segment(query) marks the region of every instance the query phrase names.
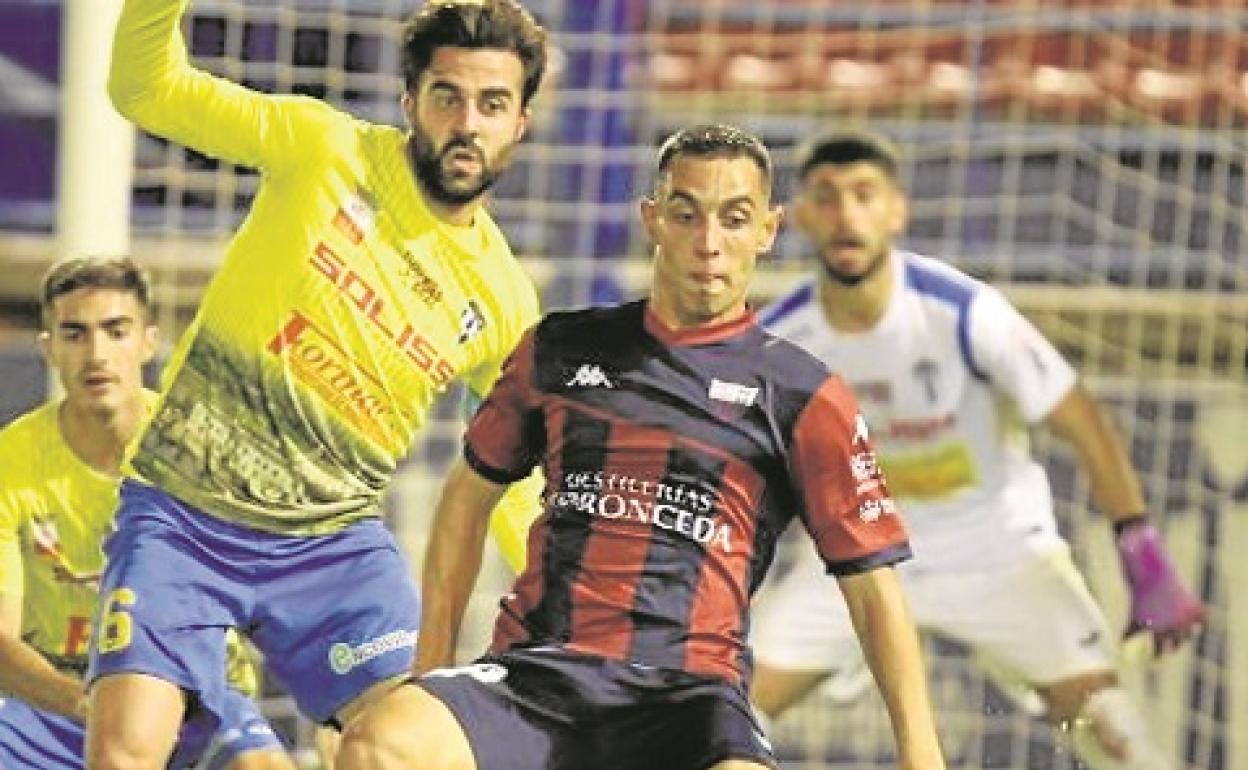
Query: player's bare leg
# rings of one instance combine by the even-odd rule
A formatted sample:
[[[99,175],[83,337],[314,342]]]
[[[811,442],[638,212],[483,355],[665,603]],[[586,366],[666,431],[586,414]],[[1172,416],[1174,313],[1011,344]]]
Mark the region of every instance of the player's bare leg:
[[[314,743],[318,759],[323,770],[336,770],[336,758],[341,740],[341,735],[337,730],[328,727],[317,726],[314,737]]]
[[[392,690],[402,685],[408,674],[401,674],[375,683],[340,710],[336,716],[338,723],[345,728],[368,708],[382,700]],[[336,770],[338,766],[338,749],[342,744],[342,734],[331,728],[317,728],[314,738],[318,757],[324,770]]]
[[[1048,705],[1048,718],[1070,730],[1075,750],[1081,759],[1094,770],[1161,770],[1166,767],[1149,738],[1148,729],[1135,705],[1118,684],[1116,675],[1111,670],[1082,675],[1038,688]]]
[[[168,681],[144,674],[122,673],[102,676],[91,686],[86,748],[86,762],[88,770],[163,770],[174,746],[185,710],[185,698],[181,689]]]
[[[224,770],[297,770],[290,756],[286,752],[269,749],[252,750],[239,755],[226,766]]]
[[[751,701],[766,718],[774,720],[787,709],[798,702],[834,673],[827,670],[796,670],[776,668],[759,663],[755,669],[750,692]]]
[[[334,770],[407,770],[416,766],[426,770],[476,770],[475,760],[468,740],[457,720],[443,702],[416,685],[405,685],[393,689],[345,725]]]

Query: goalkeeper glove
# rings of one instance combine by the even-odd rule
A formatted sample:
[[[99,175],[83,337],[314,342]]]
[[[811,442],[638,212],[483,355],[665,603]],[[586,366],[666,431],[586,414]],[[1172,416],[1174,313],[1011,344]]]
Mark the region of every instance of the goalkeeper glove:
[[[1130,595],[1130,608],[1125,638],[1144,631],[1152,634],[1154,655],[1159,655],[1175,649],[1194,634],[1205,617],[1205,607],[1181,582],[1163,546],[1159,531],[1142,516],[1114,525],[1117,532],[1116,543]]]

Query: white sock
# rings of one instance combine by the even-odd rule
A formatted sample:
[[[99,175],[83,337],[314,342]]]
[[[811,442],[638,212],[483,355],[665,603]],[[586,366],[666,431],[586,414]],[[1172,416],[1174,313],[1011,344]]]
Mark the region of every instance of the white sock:
[[[1094,770],[1172,770],[1171,766],[1151,743],[1148,728],[1135,705],[1123,689],[1115,686],[1101,689],[1088,696],[1071,728],[1073,747],[1081,760]],[[1125,746],[1125,759],[1115,759],[1103,746],[1098,734],[1107,734]]]

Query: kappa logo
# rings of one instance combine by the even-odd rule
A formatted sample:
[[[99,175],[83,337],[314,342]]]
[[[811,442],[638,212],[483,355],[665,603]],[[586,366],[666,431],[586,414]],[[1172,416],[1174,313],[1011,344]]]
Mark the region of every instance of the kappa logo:
[[[572,377],[565,383],[565,387],[605,388],[612,389],[616,386],[598,364],[581,364]]]
[[[749,387],[736,383],[728,382],[713,378],[708,391],[708,396],[716,400],[748,407],[753,405],[759,392],[759,387]]]

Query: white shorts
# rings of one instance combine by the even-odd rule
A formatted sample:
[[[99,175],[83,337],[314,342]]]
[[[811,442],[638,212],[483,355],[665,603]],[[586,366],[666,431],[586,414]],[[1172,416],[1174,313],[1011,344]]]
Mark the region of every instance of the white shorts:
[[[988,658],[1031,685],[1052,684],[1080,674],[1113,670],[1113,641],[1109,636],[1105,619],[1072,561],[1068,545],[1060,541],[1020,562],[977,571],[941,572],[919,571],[900,564],[898,571],[918,628],[965,643],[977,654]],[[796,671],[839,671],[860,666],[861,651],[835,578],[826,574],[813,549],[806,547],[789,572],[762,592],[753,614],[752,642],[757,662],[773,668]]]

